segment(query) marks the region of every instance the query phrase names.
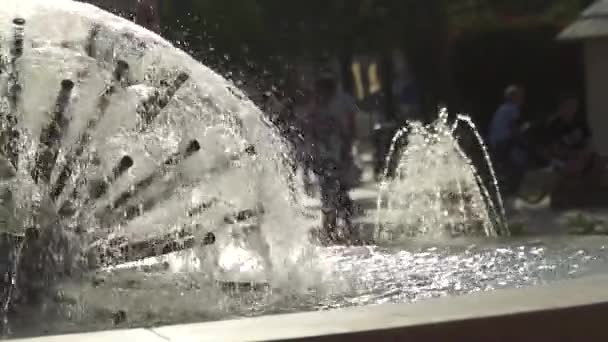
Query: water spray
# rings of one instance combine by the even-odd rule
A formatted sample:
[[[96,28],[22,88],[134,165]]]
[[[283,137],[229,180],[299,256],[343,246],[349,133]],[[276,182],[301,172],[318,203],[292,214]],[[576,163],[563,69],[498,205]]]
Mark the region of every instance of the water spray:
[[[74,164],[80,159],[90,143],[92,135],[98,124],[105,115],[110,102],[111,97],[116,93],[118,89],[123,87],[125,79],[129,70],[129,66],[127,62],[119,60],[116,64],[113,74],[113,82],[107,87],[98,100],[97,107],[97,115],[87,122],[85,130],[80,136],[77,141],[73,153],[68,156],[62,169],[55,183],[52,187],[50,197],[55,202],[63,192],[68,180],[72,175],[74,168]]]
[[[20,137],[20,133],[17,129],[19,113],[18,112],[18,105],[21,99],[22,89],[22,85],[19,76],[18,60],[23,56],[24,43],[25,25],[26,21],[22,18],[15,18],[13,21],[13,43],[10,51],[11,55],[9,64],[10,66],[8,78],[8,88],[9,111],[3,119],[2,133],[0,135],[1,149],[6,158],[8,158],[15,169],[18,169],[18,160],[19,156],[18,143]]]
[[[94,58],[96,57],[96,42],[98,38],[99,34],[101,30],[101,26],[98,24],[94,24],[89,31],[85,45],[84,49],[88,56]]]
[[[65,112],[70,102],[72,91],[75,83],[68,79],[61,81],[61,88],[57,97],[51,121],[48,126],[43,129],[40,136],[40,143],[39,148],[36,154],[36,159],[34,168],[31,175],[35,183],[41,181],[47,184],[50,182],[51,177],[58,155],[61,142],[68,124],[66,119]]]
[[[174,167],[191,157],[202,148],[197,140],[191,140],[185,151],[176,153],[167,158],[156,171],[138,182],[130,189],[122,194],[102,213],[102,217],[106,216],[119,209],[126,204],[133,198],[137,196],[148,188],[160,179],[161,179]],[[118,215],[126,213],[124,211]],[[126,210],[134,210],[128,208]]]
[[[110,175],[99,181],[90,181],[90,188],[89,195],[84,204],[83,207],[89,209],[93,201],[98,200],[106,194],[111,185],[125,173],[134,166],[133,158],[127,155],[122,157],[119,162],[115,165],[110,174]],[[76,211],[74,203],[78,198],[78,188],[74,188],[69,199],[63,202],[59,207],[59,214],[63,217],[70,217],[76,214]]]
[[[140,127],[140,131],[144,131],[158,116],[168,105],[179,89],[187,82],[190,77],[186,72],[180,72],[174,80],[170,83],[166,81],[161,82],[161,91],[155,91],[141,102],[137,111],[141,122]]]

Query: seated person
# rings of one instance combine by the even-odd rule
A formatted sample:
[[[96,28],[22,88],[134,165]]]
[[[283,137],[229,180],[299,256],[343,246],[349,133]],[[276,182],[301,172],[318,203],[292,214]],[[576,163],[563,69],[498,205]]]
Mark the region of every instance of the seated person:
[[[540,141],[540,147],[545,151],[545,155],[551,159],[553,165],[565,172],[569,173],[580,174],[587,166],[594,154],[590,146],[591,132],[584,118],[578,115],[579,103],[577,98],[572,95],[567,95],[561,98],[556,114],[546,122]]]
[[[560,175],[555,186],[552,202],[555,206],[563,206],[562,202],[573,200],[579,202],[576,195],[580,192],[582,196],[589,198],[586,194],[590,188],[600,186],[605,164],[591,146],[591,133],[585,119],[579,113],[579,102],[577,96],[568,94],[561,97],[556,114],[547,121],[544,128],[544,132],[540,138],[540,149],[558,171]]]

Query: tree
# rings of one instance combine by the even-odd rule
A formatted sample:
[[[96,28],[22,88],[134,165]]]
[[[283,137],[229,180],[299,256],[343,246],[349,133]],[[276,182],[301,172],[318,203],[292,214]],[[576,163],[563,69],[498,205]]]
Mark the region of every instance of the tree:
[[[274,78],[280,78],[286,68],[298,57],[306,56],[312,61],[324,56],[340,56],[346,65],[352,53],[365,53],[386,56],[396,47],[405,50],[422,86],[427,110],[432,112],[436,103],[450,99],[449,61],[451,44],[465,33],[493,31],[498,28],[524,30],[546,24],[562,27],[571,21],[590,0],[531,0],[527,1],[499,0],[321,0],[296,1],[274,0],[181,0],[177,1],[162,1],[164,34],[194,56],[224,74],[239,72],[252,75],[270,74]]]
[[[453,34],[468,30],[483,30],[509,27],[509,26],[518,28],[536,25],[540,23],[545,25],[549,24],[562,27],[574,20],[581,10],[591,4],[594,0],[533,0],[523,1],[501,0],[452,0],[448,4],[449,19]]]

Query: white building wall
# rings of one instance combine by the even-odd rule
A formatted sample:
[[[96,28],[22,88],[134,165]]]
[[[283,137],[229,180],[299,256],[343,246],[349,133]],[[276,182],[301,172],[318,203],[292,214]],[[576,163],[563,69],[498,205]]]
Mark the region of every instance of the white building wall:
[[[608,38],[584,41],[586,73],[587,113],[594,138],[594,142],[599,152],[608,156]]]

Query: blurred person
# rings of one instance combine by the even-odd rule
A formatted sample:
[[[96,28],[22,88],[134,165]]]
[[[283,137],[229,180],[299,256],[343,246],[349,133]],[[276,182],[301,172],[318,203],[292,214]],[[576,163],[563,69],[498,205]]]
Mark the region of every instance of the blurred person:
[[[336,118],[340,126],[340,134],[343,140],[341,152],[341,157],[345,166],[343,169],[342,180],[343,185],[349,190],[357,186],[361,178],[362,170],[355,161],[355,156],[354,152],[357,129],[356,124],[356,119],[359,109],[353,96],[338,88],[335,75],[329,74],[336,85],[329,104],[329,114]]]
[[[335,241],[339,240],[338,227],[338,218],[342,218],[344,225],[343,235],[347,239],[353,239],[353,232],[351,217],[353,210],[353,203],[349,194],[350,186],[348,177],[353,165],[352,151],[354,136],[354,117],[357,107],[338,91],[337,82],[332,74],[324,74],[315,82],[315,96],[310,128],[314,151],[314,170],[318,177],[321,190],[322,212],[322,233],[330,240]]]
[[[312,157],[313,159],[313,137],[311,136],[312,128],[312,115],[314,100],[313,91],[310,89],[305,89],[296,94],[294,102],[294,114],[295,124],[299,134],[295,144],[297,164],[301,167],[304,187],[308,196],[314,196],[313,182],[310,176],[313,170]]]
[[[527,147],[524,141],[523,129],[520,125],[521,113],[521,108],[525,100],[525,94],[523,89],[516,85],[511,85],[505,89],[504,96],[504,102],[497,110],[492,120],[489,131],[489,146],[498,165],[501,170],[501,175],[506,187],[505,192],[510,193],[516,191],[528,167],[529,157]]]
[[[556,113],[549,119],[545,125],[541,143],[554,162],[561,166],[574,171],[582,169],[585,160],[588,160],[592,154],[590,141],[591,137],[591,132],[585,120],[579,113],[579,101],[576,95],[567,94],[560,97]]]

